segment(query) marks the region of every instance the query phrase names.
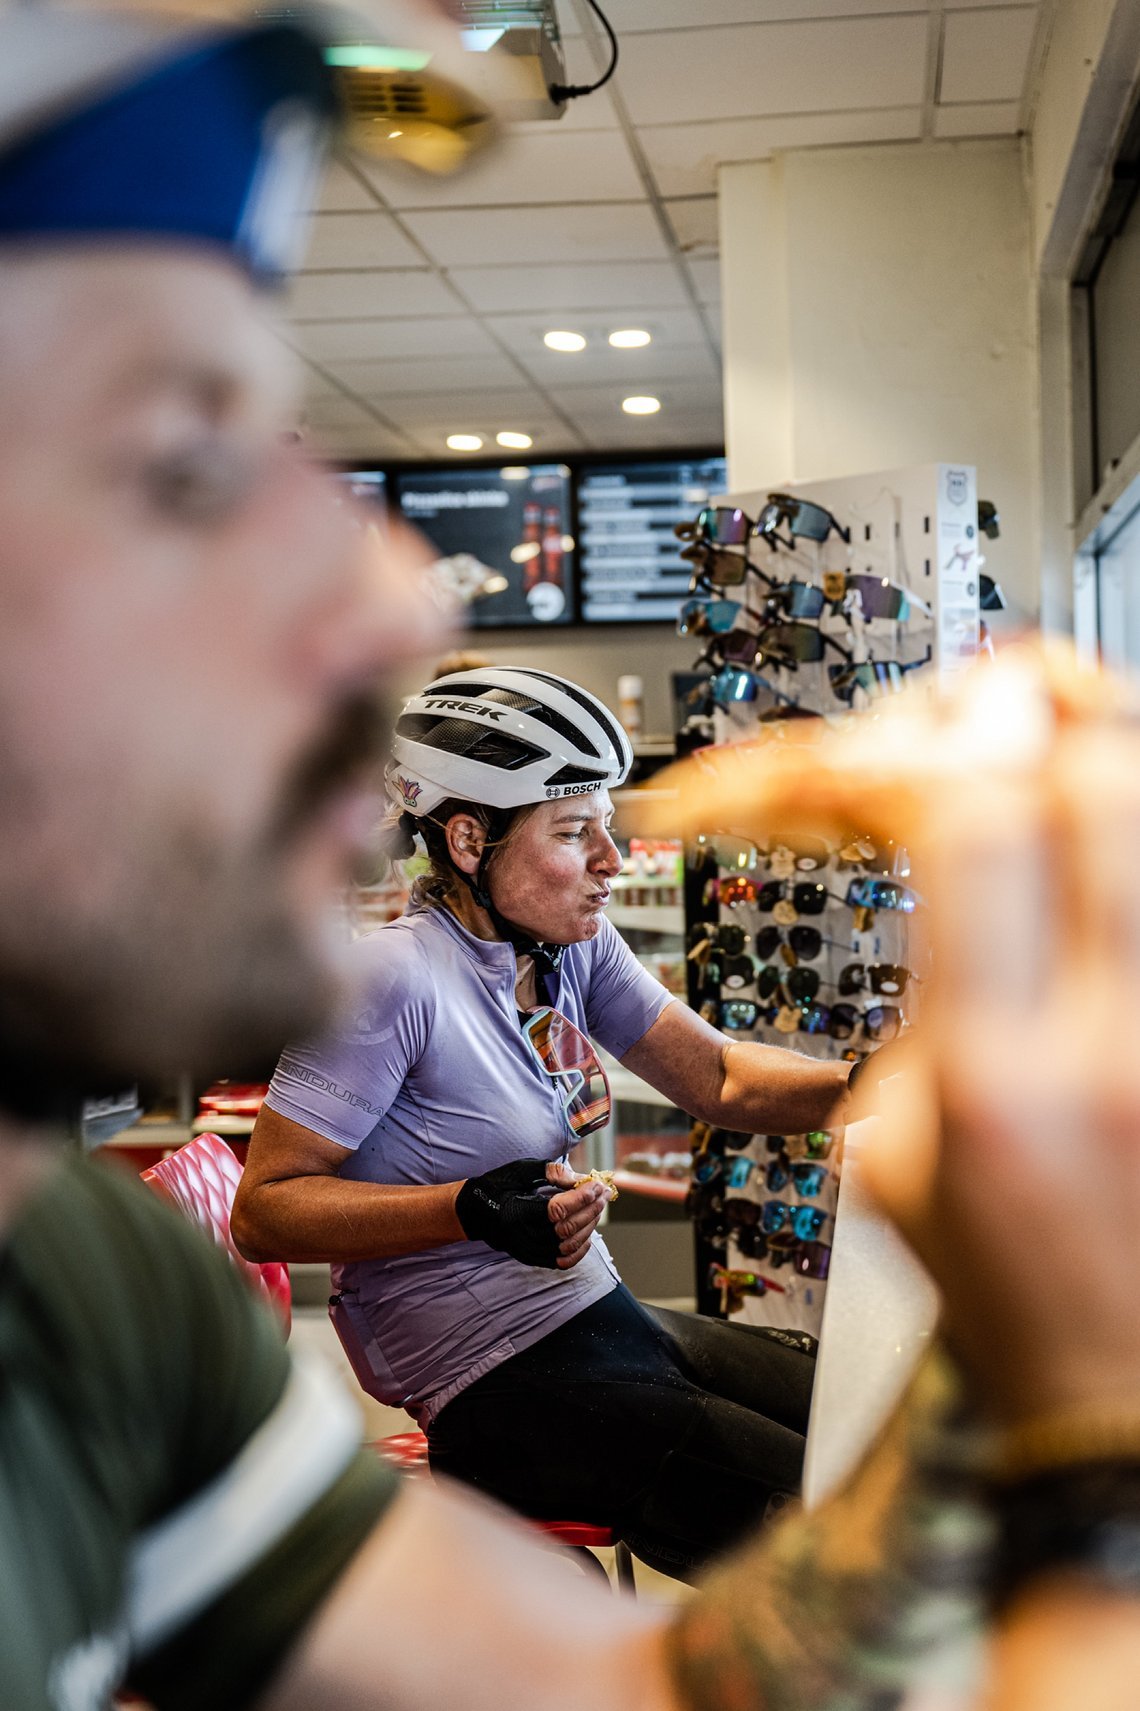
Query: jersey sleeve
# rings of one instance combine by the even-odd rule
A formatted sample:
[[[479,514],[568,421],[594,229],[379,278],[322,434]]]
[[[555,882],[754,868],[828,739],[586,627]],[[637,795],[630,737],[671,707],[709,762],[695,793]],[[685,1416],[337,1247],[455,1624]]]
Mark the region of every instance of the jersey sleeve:
[[[38,1214],[42,1228],[24,1236],[24,1249],[41,1280],[50,1265],[52,1288],[36,1335],[68,1372],[69,1416],[95,1453],[88,1457],[91,1504],[113,1518],[123,1549],[122,1603],[134,1684],[161,1711],[221,1704],[238,1708],[252,1702],[383,1514],[397,1487],[396,1476],[360,1447],[360,1417],[336,1375],[291,1359],[278,1326],[228,1260],[193,1227],[111,1166],[71,1165]]]
[[[427,1047],[437,992],[414,932],[396,925],[357,941],[352,948],[359,998],[343,1023],[325,1036],[286,1048],[272,1079],[266,1101],[273,1110],[344,1147],[355,1151],[381,1121],[410,1071]]]
[[[606,1050],[619,1059],[641,1039],[674,998],[658,980],[644,968],[609,920],[603,916],[598,936],[591,944],[592,955],[586,1009],[589,1032]]]

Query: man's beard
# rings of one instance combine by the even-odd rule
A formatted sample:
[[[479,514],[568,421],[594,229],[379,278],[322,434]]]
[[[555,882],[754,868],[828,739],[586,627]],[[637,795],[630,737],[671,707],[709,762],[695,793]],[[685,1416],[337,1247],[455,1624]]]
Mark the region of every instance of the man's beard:
[[[161,825],[144,811],[107,830],[118,842],[107,868],[116,878],[95,910],[56,895],[47,875],[35,896],[13,899],[0,894],[0,910],[17,909],[22,917],[13,933],[0,928],[0,1109],[33,1119],[59,1116],[59,1102],[143,1079],[160,1079],[185,1070],[197,1076],[264,1074],[288,1040],[313,1034],[329,1022],[343,993],[332,936],[333,897],[323,920],[300,920],[289,899],[289,859],[330,800],[375,766],[391,727],[377,702],[361,697],[343,705],[321,738],[296,762],[260,835],[242,848],[224,847],[222,838],[203,833],[200,813],[178,823],[168,811]]]

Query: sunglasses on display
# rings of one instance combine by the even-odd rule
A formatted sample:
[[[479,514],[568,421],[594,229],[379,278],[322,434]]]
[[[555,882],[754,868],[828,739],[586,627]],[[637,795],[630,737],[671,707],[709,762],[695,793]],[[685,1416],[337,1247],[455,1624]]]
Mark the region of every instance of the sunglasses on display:
[[[732,923],[698,922],[690,928],[687,936],[689,942],[688,957],[696,961],[708,950],[719,950],[731,957],[744,954],[748,945],[748,934],[743,927]]]
[[[898,1035],[903,1023],[902,1013],[896,1006],[876,1005],[860,1012],[854,1005],[840,1002],[830,1005],[809,1001],[799,1012],[799,1030],[811,1035],[827,1036],[838,1041],[850,1041],[861,1027],[865,1037],[877,1043],[893,1039]]]
[[[979,572],[979,608],[984,611],[1005,610],[1008,603],[999,584],[985,572]]]
[[[705,507],[699,511],[693,523],[682,523],[674,526],[674,534],[682,541],[723,546],[744,546],[753,533],[755,526],[742,509],[731,507]]]
[[[761,1010],[758,1004],[750,1000],[725,1000],[718,1006],[719,1014],[717,1018],[722,1029],[733,1031],[747,1031],[756,1027],[761,1017]]]
[[[867,573],[847,573],[843,576],[844,588],[843,598],[849,600],[854,596],[857,600],[862,617],[866,620],[883,619],[904,622],[911,616],[912,606],[928,617],[933,616],[931,607],[913,592],[886,578]]]
[[[821,1208],[806,1206],[796,1206],[782,1200],[769,1200],[761,1206],[760,1227],[767,1236],[788,1231],[796,1242],[815,1241],[828,1216]]]
[[[689,599],[682,604],[677,621],[677,632],[681,635],[717,635],[732,631],[741,614],[742,608],[737,602],[727,600]]]
[[[816,1198],[830,1174],[822,1165],[804,1162],[786,1164],[778,1160],[772,1160],[765,1168],[765,1186],[771,1193],[778,1193],[787,1187],[790,1182],[796,1192],[804,1198]]]
[[[753,956],[746,954],[735,957],[727,958],[721,962],[716,977],[719,985],[731,991],[739,990],[756,982],[757,978],[763,971],[760,962]],[[768,996],[764,992],[760,992],[761,997]]]
[[[820,955],[825,942],[819,930],[811,926],[797,925],[790,928],[786,934],[780,927],[770,926],[759,929],[755,936],[756,954],[767,963],[778,949],[784,957],[789,949],[792,954],[794,967],[796,961],[812,961]]]
[[[707,1185],[719,1180],[724,1172],[724,1160],[721,1154],[709,1151],[701,1154],[694,1161],[692,1168],[693,1180],[698,1184]]]
[[[852,656],[835,638],[813,625],[800,621],[763,625],[758,634],[758,651],[761,657],[789,667],[822,661],[828,647],[840,654],[846,665],[854,664]]]
[[[789,903],[794,919],[780,922],[781,925],[793,925],[795,915],[815,915],[823,913],[831,896],[826,885],[818,882],[804,881],[793,883],[789,899],[787,881],[773,880],[752,888],[754,895],[746,901],[753,902],[760,912],[773,913],[782,903],[786,909]]]
[[[522,1033],[539,1068],[561,1091],[563,1113],[571,1138],[575,1141],[607,1125],[611,1111],[611,1095],[607,1075],[588,1038],[567,1018],[551,1007],[543,1007],[527,1013]]]
[[[932,657],[932,650],[928,648],[923,658],[914,662],[878,661],[871,659],[842,666],[828,666],[828,678],[833,692],[838,699],[850,703],[857,688],[870,697],[902,692],[907,672],[916,670],[929,663]]]
[[[867,965],[856,961],[846,965],[840,972],[837,982],[838,991],[843,995],[849,995],[869,989],[877,995],[898,996],[903,994],[912,979],[921,984],[911,971],[898,965],[881,964]]]
[[[822,544],[834,531],[845,544],[850,544],[850,530],[846,528],[822,505],[790,495],[771,492],[755,526],[755,534],[778,540],[781,525],[785,526],[792,539],[801,538]]]
[[[849,883],[844,901],[851,907],[873,910],[883,909],[905,913],[912,913],[920,900],[913,891],[892,879],[856,878]]]

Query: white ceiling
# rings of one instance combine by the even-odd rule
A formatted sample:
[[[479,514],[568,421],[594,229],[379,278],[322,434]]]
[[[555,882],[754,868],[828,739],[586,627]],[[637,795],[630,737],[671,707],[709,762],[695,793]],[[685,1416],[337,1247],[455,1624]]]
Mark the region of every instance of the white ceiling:
[[[539,453],[718,444],[722,437],[716,172],[721,162],[762,159],[776,150],[947,137],[1009,136],[1024,128],[1038,63],[1046,0],[602,0],[622,43],[619,70],[608,88],[573,104],[559,123],[520,125],[499,153],[458,180],[426,181],[354,157],[337,163],[327,184],[305,265],[289,294],[290,337],[308,365],[306,421],[316,444],[332,455],[382,459],[451,458],[443,442],[452,431],[481,433],[492,451],[497,430],[528,431]],[[592,81],[607,55],[584,0],[557,0],[572,82]],[[549,352],[541,335],[557,325],[585,333],[590,343],[580,356]],[[610,330],[631,324],[648,328],[654,341],[644,350],[614,351],[605,341]],[[659,416],[630,418],[619,407],[629,392],[651,392],[663,401]]]

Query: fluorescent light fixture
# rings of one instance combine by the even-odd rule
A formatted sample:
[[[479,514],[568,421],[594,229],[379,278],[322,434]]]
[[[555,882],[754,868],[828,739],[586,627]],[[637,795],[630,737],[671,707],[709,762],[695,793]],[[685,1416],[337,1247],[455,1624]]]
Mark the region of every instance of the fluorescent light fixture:
[[[531,473],[529,466],[505,466],[500,469],[500,478],[506,481],[528,480]]]
[[[484,444],[483,438],[477,434],[455,433],[447,436],[446,443],[449,449],[456,451],[473,452],[480,450]]]
[[[566,353],[578,352],[585,348],[587,341],[583,335],[575,332],[559,330],[551,330],[544,335],[544,343],[550,349]]]
[[[496,435],[497,444],[507,449],[515,449],[522,450],[529,449],[533,444],[533,437],[527,434],[519,432],[503,431]]]
[[[329,46],[324,51],[325,62],[333,68],[403,71],[413,72],[425,69],[431,61],[432,54],[414,50],[381,45],[353,44]]]
[[[539,556],[541,551],[541,545],[537,542],[530,542],[517,545],[511,549],[510,554],[511,560],[516,564],[523,564]]]
[[[635,396],[624,398],[622,405],[623,412],[633,415],[642,415],[647,416],[657,413],[661,408],[660,400],[652,396]]]
[[[609,335],[608,343],[613,347],[627,349],[641,348],[651,343],[651,335],[646,329],[617,329]]]

